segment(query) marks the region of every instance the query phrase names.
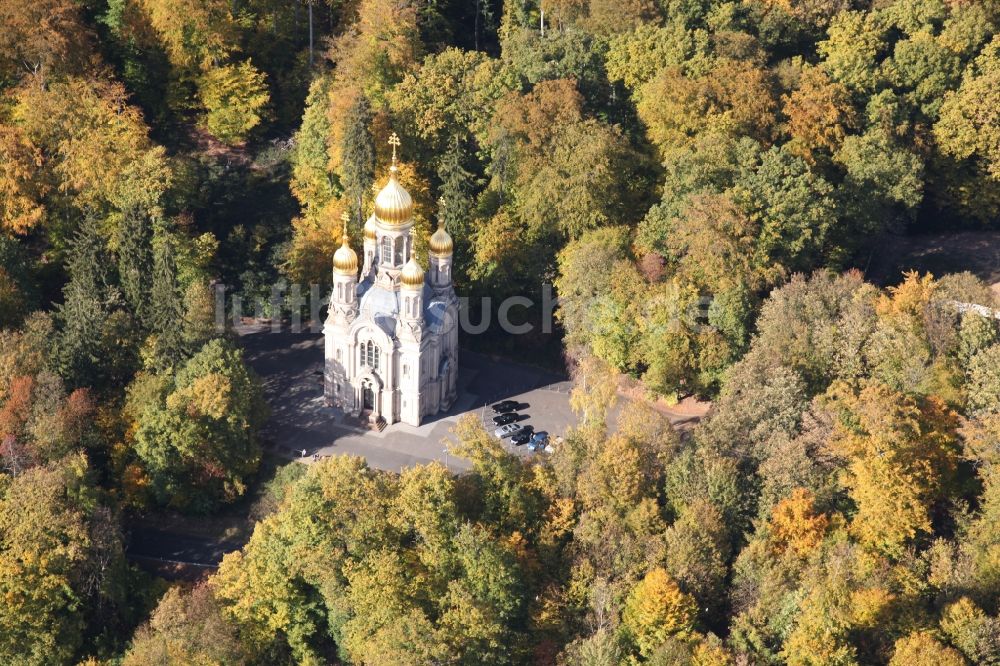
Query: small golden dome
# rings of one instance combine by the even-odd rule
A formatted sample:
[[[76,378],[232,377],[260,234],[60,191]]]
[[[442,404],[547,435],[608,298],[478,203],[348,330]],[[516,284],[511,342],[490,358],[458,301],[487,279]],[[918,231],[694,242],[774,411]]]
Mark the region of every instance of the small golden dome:
[[[347,231],[347,221],[349,216],[346,212],[341,216],[344,223],[341,247],[335,253],[333,259],[334,268],[336,272],[342,275],[349,275],[356,276],[358,269],[358,257],[354,250],[349,246],[349,239]]]
[[[404,287],[413,288],[422,288],[424,284],[424,270],[415,259],[412,255],[404,267],[401,273],[400,280]]]
[[[435,232],[431,235],[429,243],[430,252],[434,255],[439,256],[447,256],[453,254],[453,241],[451,236],[445,229],[443,221],[439,221],[439,225]]]
[[[363,233],[365,239],[373,241],[377,239],[376,232],[376,219],[374,215],[371,215],[365,223]]]
[[[411,221],[413,216],[413,201],[408,191],[399,184],[397,175],[398,169],[393,165],[390,169],[389,180],[375,198],[374,207],[374,214],[383,225],[391,227],[402,226]]]

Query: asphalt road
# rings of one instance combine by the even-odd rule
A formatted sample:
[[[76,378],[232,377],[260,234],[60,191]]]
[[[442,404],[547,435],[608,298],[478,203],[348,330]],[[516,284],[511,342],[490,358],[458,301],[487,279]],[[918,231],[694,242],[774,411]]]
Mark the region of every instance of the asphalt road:
[[[224,554],[241,548],[244,544],[238,541],[229,541],[165,531],[145,525],[135,525],[128,529],[126,551],[129,557],[137,559],[147,559],[170,563],[192,564],[215,567],[221,561]]]

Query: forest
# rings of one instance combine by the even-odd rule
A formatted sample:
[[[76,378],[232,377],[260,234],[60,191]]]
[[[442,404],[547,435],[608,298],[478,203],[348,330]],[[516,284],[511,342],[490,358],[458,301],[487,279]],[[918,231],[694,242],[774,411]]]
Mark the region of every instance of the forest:
[[[1000,664],[1000,473],[1000,314],[997,293],[974,274],[899,273],[888,284],[866,277],[866,266],[902,235],[998,230],[1000,218],[1000,0],[2,0],[0,9],[0,663],[17,665],[274,664],[416,664],[916,666]],[[559,297],[556,335],[468,335],[460,343],[571,371],[577,425],[549,456],[514,457],[472,417],[457,422],[452,453],[472,462],[471,472],[455,475],[438,463],[388,474],[350,455],[273,471],[260,440],[268,406],[233,331],[216,323],[219,286],[269,319],[288,318],[297,303],[267,301],[273,285],[329,285],[344,213],[356,245],[376,187],[388,175],[391,132],[401,136],[400,179],[415,199],[418,246],[441,218],[455,240],[455,286],[463,297],[536,296],[551,283]],[[197,582],[166,582],[126,558],[127,524],[137,515],[211,516],[260,496],[250,541]],[[708,414],[692,427],[676,429],[656,406],[691,397],[712,402]],[[641,385],[645,396],[611,419],[621,380]]]

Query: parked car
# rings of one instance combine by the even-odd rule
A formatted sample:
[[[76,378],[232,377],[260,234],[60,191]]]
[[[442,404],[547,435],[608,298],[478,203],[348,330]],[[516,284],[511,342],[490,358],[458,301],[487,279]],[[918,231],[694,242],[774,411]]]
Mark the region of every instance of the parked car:
[[[497,416],[494,416],[492,420],[495,425],[499,426],[504,425],[515,422],[519,416],[515,413],[505,413]]]
[[[496,429],[495,432],[496,437],[503,439],[509,437],[523,429],[518,423],[511,423],[502,426]]]
[[[543,451],[548,443],[548,433],[545,431],[539,431],[532,436],[528,444],[529,451]]]
[[[523,427],[522,430],[512,436],[511,440],[514,445],[519,446],[523,445],[530,441],[531,437],[531,431],[526,431]]]
[[[491,408],[494,413],[499,414],[516,411],[518,404],[516,401],[506,400],[492,405]]]

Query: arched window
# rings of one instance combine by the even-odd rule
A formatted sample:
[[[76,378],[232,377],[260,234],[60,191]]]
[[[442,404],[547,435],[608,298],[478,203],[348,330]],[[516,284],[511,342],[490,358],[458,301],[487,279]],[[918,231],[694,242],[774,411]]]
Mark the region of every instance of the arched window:
[[[380,349],[371,340],[366,343],[362,343],[360,348],[361,356],[361,365],[369,367],[375,370],[379,370],[379,363]]]
[[[393,256],[393,239],[389,236],[383,236],[382,238],[381,259],[382,263],[388,264],[392,264]]]
[[[396,239],[395,246],[395,257],[394,261],[396,266],[402,266],[409,259],[404,254],[405,238],[401,236]]]

